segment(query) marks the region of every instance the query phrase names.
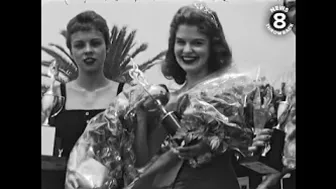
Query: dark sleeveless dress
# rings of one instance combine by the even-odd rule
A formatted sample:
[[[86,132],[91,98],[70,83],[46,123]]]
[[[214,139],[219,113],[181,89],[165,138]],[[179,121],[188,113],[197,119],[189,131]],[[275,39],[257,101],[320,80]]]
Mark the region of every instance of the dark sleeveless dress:
[[[247,168],[244,166],[239,164],[234,155],[232,157],[232,164],[236,173],[237,177],[248,177],[249,179],[249,188],[252,189],[256,189],[261,182],[262,180],[262,175],[252,170]]]
[[[227,150],[227,152],[212,159],[211,163],[207,164],[200,168],[194,168],[190,167],[188,163],[184,163],[179,172],[173,186],[167,188],[178,189],[239,189],[239,184],[235,173],[234,168],[231,163],[231,152]]]
[[[58,115],[50,119],[51,125],[55,125],[56,129],[56,138],[60,138],[60,146],[63,150],[62,156],[68,158],[73,147],[85,129],[89,120],[99,113],[105,110],[103,109],[81,110],[67,110],[63,108]],[[41,170],[42,189],[64,189],[65,183],[65,178],[66,170]],[[66,98],[66,89],[65,84],[61,84],[60,87],[61,91],[61,95]],[[116,95],[120,93],[123,87],[123,82],[118,87],[118,91]]]

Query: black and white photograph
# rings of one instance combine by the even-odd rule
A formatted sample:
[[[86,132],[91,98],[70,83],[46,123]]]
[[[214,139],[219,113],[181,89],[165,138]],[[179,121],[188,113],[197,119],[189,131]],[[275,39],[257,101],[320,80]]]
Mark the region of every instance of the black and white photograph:
[[[42,0],[41,13],[41,189],[296,189],[296,0]]]

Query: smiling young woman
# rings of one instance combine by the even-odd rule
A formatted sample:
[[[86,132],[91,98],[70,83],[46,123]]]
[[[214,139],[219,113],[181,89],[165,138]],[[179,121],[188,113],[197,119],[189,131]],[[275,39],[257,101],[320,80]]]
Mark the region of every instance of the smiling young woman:
[[[168,50],[166,55],[166,59],[162,65],[162,73],[169,79],[174,79],[177,84],[182,85],[177,91],[171,91],[169,101],[165,108],[169,111],[179,112],[181,100],[185,94],[191,93],[196,88],[202,86],[202,84],[212,79],[225,75],[231,66],[232,54],[228,44],[225,38],[223,30],[216,13],[208,8],[204,3],[197,3],[190,5],[181,7],[173,17],[170,27],[170,34],[168,42]],[[232,189],[239,189],[239,185],[232,162],[232,154],[231,150],[221,151],[212,150],[209,143],[205,139],[199,141],[195,144],[176,148],[176,152],[178,160],[168,166],[163,167],[155,177],[153,183],[149,177],[142,177],[144,182],[150,182],[145,188],[168,189],[221,189],[225,188]],[[173,146],[173,141],[165,138],[167,135],[163,127],[159,127],[149,137],[148,142],[149,148],[160,148],[162,141],[169,146]],[[214,154],[209,162],[200,166],[195,168],[188,160],[207,153]],[[267,138],[258,136],[261,140],[252,145],[256,148],[256,144],[263,145],[264,141],[260,138]],[[189,120],[195,127],[199,126],[199,122]],[[267,135],[266,132],[261,132],[260,135]],[[164,155],[159,154],[162,158]]]

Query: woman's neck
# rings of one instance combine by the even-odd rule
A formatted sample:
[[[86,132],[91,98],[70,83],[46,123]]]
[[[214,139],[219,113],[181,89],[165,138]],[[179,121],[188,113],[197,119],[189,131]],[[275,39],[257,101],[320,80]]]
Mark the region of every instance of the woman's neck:
[[[199,83],[205,79],[210,75],[209,71],[207,69],[203,69],[201,72],[193,73],[187,73],[186,78],[186,83],[184,87],[182,87],[186,90],[188,90],[192,88]]]
[[[87,91],[94,91],[107,85],[108,85],[109,81],[103,74],[90,74],[82,73],[80,74],[79,74],[77,79],[74,82],[78,87],[83,89]]]

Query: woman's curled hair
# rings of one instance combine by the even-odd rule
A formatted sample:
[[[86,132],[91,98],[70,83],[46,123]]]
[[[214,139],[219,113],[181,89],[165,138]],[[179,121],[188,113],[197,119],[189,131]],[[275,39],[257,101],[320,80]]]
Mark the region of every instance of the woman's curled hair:
[[[232,62],[232,54],[230,49],[225,38],[223,30],[218,18],[216,12],[207,9],[211,12],[206,12],[199,9],[194,6],[184,6],[179,9],[175,15],[170,25],[170,29],[168,45],[168,50],[166,54],[166,58],[162,65],[162,72],[164,76],[168,79],[174,79],[177,84],[183,84],[186,79],[186,73],[179,65],[176,60],[174,52],[174,46],[176,38],[176,33],[179,26],[183,24],[194,26],[198,27],[199,31],[208,37],[210,42],[210,51],[208,63],[208,68],[211,73],[220,69],[224,69],[230,66]]]

